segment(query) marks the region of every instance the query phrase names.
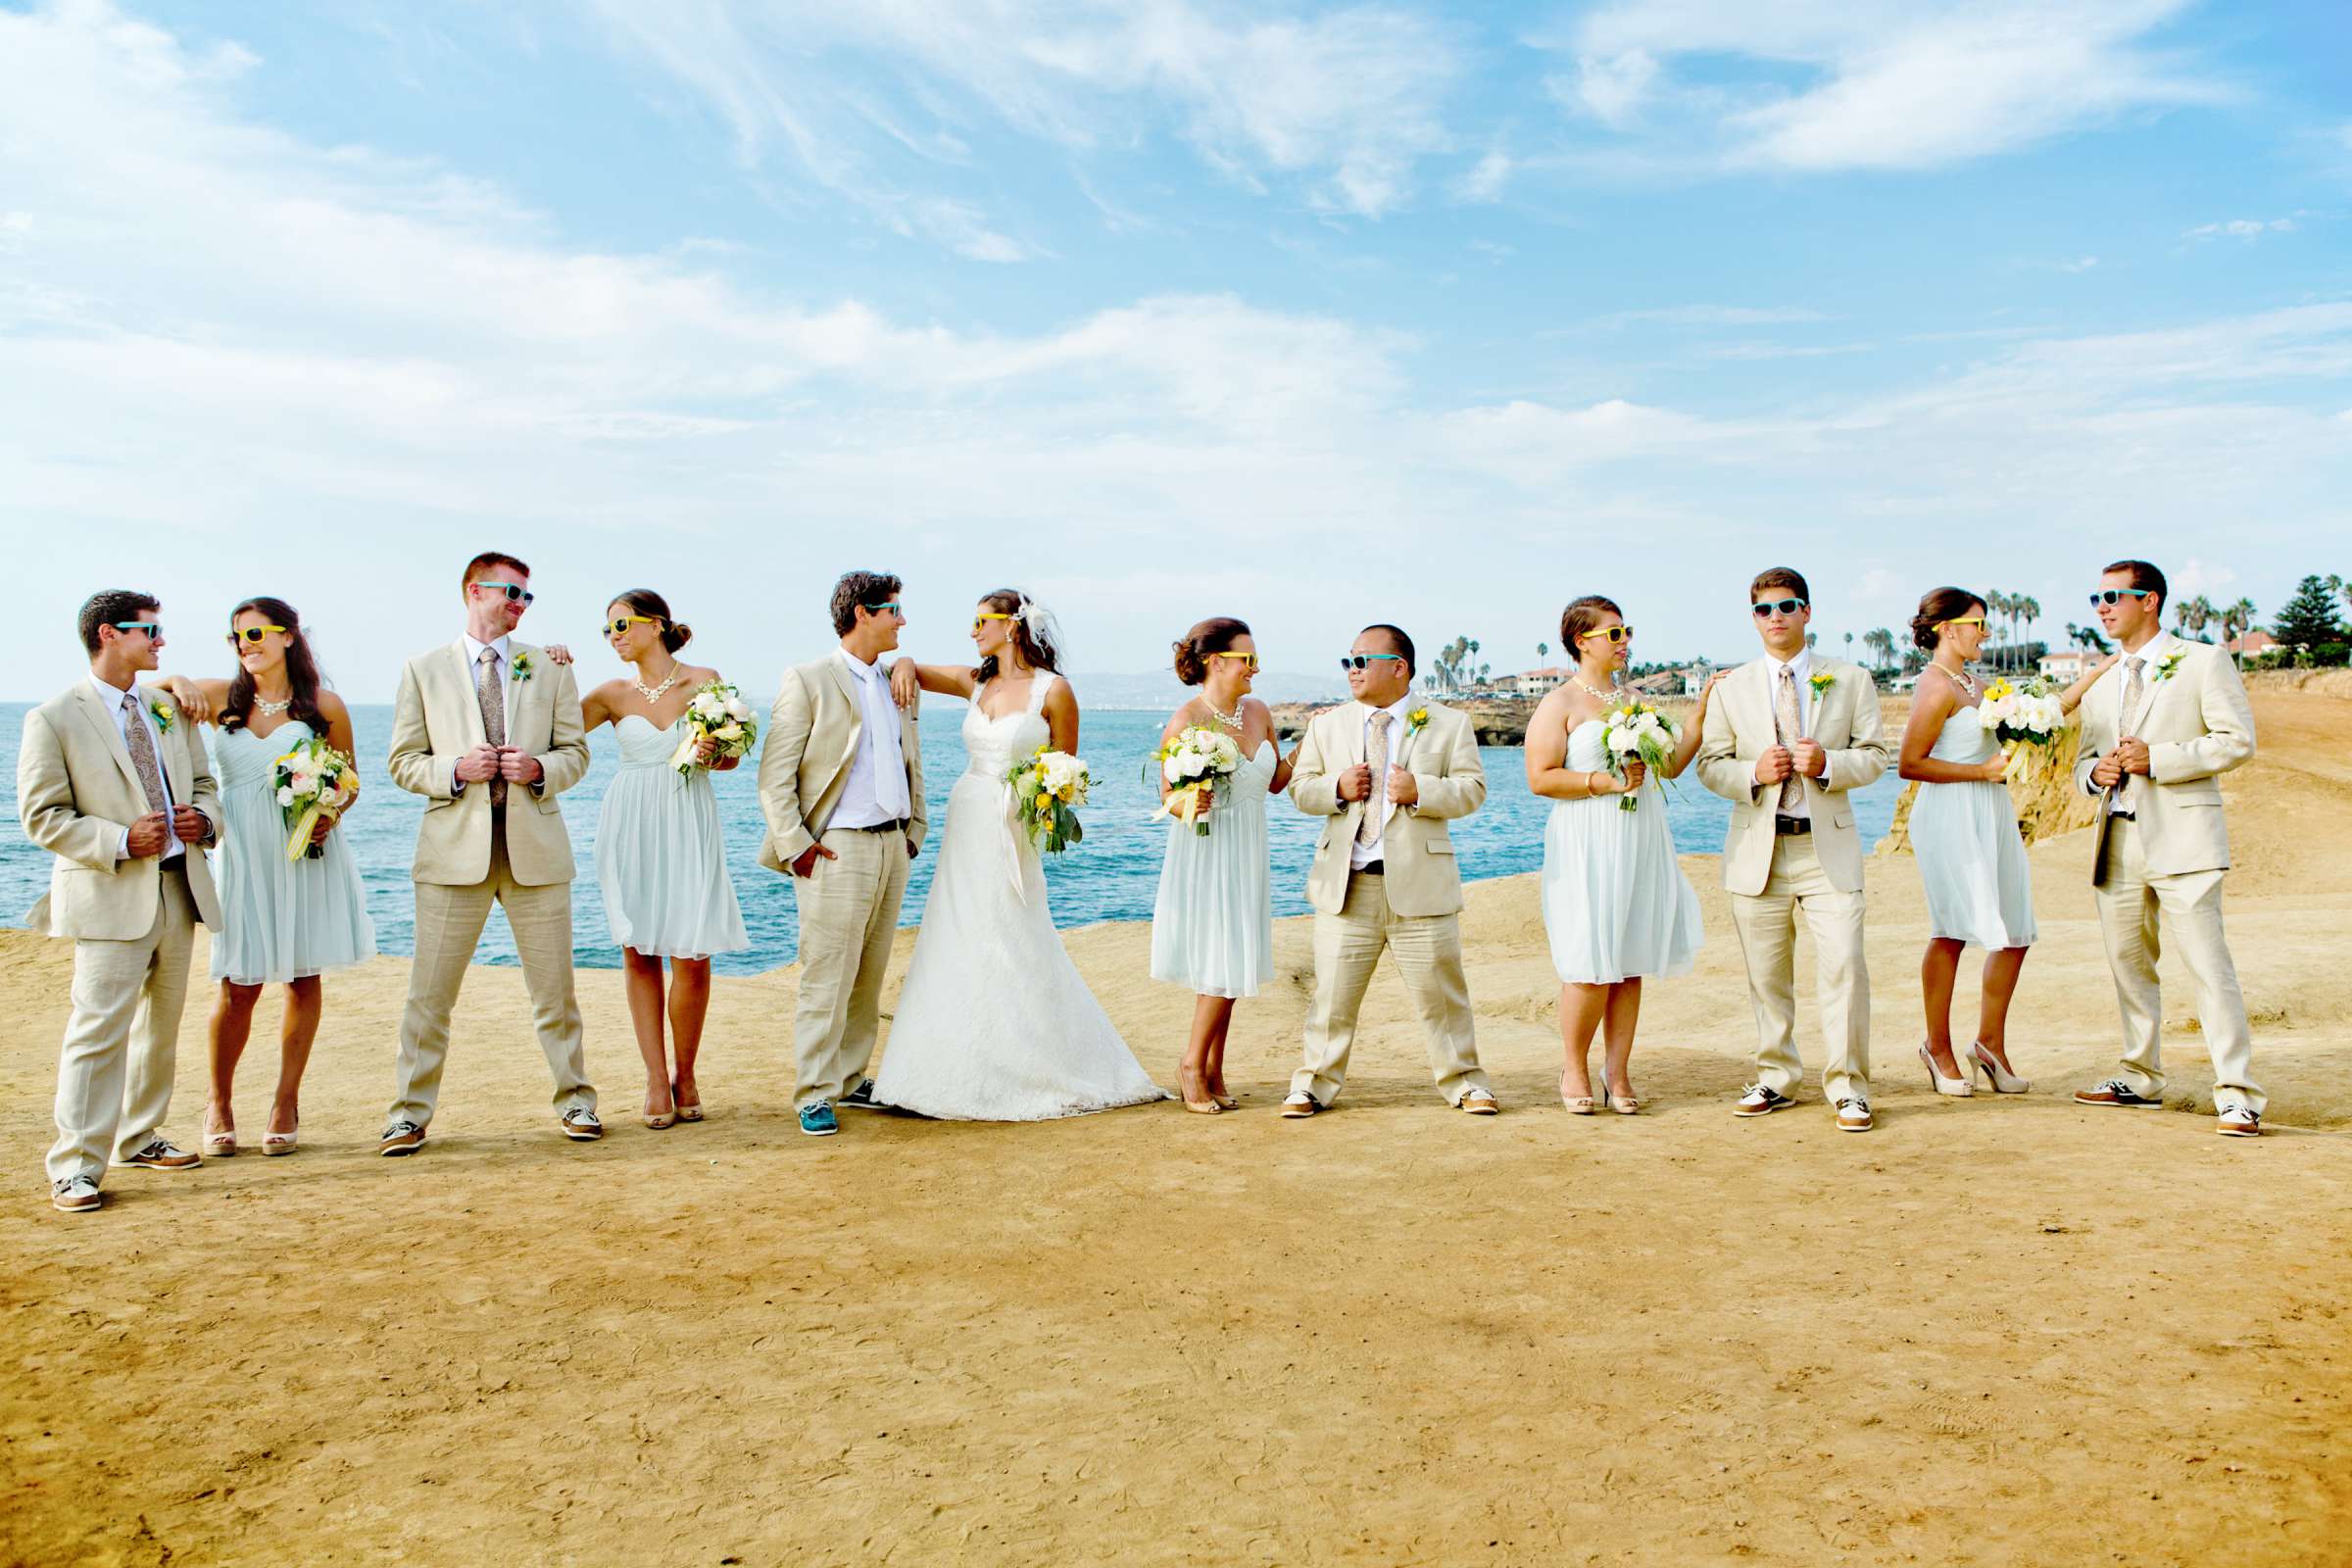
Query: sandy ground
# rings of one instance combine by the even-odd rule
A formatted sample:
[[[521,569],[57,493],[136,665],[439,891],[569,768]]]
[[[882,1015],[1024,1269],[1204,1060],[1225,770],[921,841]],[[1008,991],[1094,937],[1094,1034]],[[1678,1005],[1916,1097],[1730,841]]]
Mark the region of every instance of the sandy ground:
[[[219,1160],[192,1174],[116,1172],[102,1215],[52,1213],[38,1178],[68,971],[63,946],[0,936],[0,1151],[20,1197],[1,1206],[0,1563],[2352,1563],[2352,1108],[2343,921],[2352,905],[2352,701],[2265,692],[2263,759],[2228,782],[2238,858],[2230,912],[2275,1126],[2260,1143],[2216,1139],[2209,1115],[2079,1109],[2064,1094],[2099,1074],[2116,1033],[2078,833],[2034,850],[2042,940],[2027,969],[2013,1050],[2034,1095],[1938,1103],[1912,1063],[1924,908],[1907,859],[1873,863],[1879,1132],[1839,1137],[1820,1104],[1754,1122],[1730,1116],[1752,1028],[1713,861],[1693,859],[1711,943],[1696,976],[1653,988],[1635,1072],[1652,1112],[1581,1120],[1558,1109],[1552,986],[1531,879],[1472,889],[1470,979],[1506,1115],[1472,1120],[1436,1100],[1401,993],[1384,975],[1342,1108],[1307,1124],[1274,1115],[1303,1012],[1306,926],[1279,929],[1286,984],[1242,1009],[1231,1059],[1246,1109],[1214,1120],[1165,1106],[1012,1129],[854,1115],[842,1138],[803,1140],[788,1120],[791,972],[720,983],[703,1079],[711,1120],[657,1134],[630,1119],[638,1079],[616,972],[580,976],[612,1136],[583,1149],[557,1137],[515,972],[475,972],[431,1148],[406,1162],[373,1155],[405,970],[396,959],[333,980],[297,1157]],[[1131,925],[1074,932],[1069,945],[1132,1043],[1168,1079],[1190,1000],[1146,979],[1147,931]],[[2186,988],[2172,991],[2176,1109],[2210,1109]],[[202,1103],[203,1005],[184,1032],[175,1132],[194,1142]],[[250,1056],[240,1112],[257,1133],[275,1051]]]

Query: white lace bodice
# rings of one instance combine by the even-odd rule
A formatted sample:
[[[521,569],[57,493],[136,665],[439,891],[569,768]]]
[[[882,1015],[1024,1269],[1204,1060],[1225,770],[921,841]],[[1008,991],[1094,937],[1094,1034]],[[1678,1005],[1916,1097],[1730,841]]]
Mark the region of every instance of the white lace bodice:
[[[1028,758],[1050,740],[1050,728],[1042,713],[1043,705],[1058,675],[1040,670],[1033,675],[1025,710],[992,718],[982,709],[985,687],[975,687],[961,730],[968,760],[966,772],[1002,782],[1016,760]]]

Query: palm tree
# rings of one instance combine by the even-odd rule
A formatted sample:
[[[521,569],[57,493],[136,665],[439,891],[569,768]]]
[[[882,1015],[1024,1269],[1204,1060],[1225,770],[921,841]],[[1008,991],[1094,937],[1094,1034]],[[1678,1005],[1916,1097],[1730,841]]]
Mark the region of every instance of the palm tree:
[[[2004,626],[2012,612],[2014,601],[2012,596],[2003,591],[1995,589],[1986,592],[1984,597],[1991,622],[1987,629],[1989,634],[1997,627]],[[1998,650],[2002,656],[1995,662],[1995,668],[2002,667],[2005,662],[2006,655],[2004,646]],[[2003,645],[2007,638],[2005,630],[1999,633]]]
[[[2078,626],[2070,622],[2067,627],[2071,643],[2088,653],[2103,655],[2112,652],[2112,646],[2097,626]]]
[[[2019,618],[2018,635],[2012,640],[2016,643],[2018,667],[2022,670],[2032,663],[2025,642],[2042,610],[2037,600],[2029,594],[2022,594],[2013,599],[2013,607]]]
[[[1548,641],[1540,641],[1538,645],[1539,660],[1540,662],[1548,657]]]
[[[2222,612],[2223,635],[2226,643],[2254,626],[2258,611],[2250,599],[2242,597]],[[2242,645],[2235,651],[2235,662],[2241,672],[2243,667],[2243,650]]]
[[[2183,601],[2175,608],[2176,626],[2183,633],[2192,637],[2199,637],[2206,626],[2219,620],[2220,613],[2208,599],[2201,595]]]
[[[1895,638],[1889,629],[1882,627],[1866,633],[1864,639],[1865,644],[1878,661],[1877,667],[1883,669],[1895,663]]]
[[[2325,580],[2327,588],[2343,599],[2348,611],[2352,611],[2352,578],[2346,578],[2330,573]]]

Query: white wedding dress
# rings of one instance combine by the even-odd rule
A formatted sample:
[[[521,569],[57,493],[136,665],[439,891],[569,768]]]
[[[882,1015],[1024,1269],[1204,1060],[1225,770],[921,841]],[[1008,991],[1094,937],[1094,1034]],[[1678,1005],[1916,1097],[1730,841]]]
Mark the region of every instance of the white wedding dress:
[[[1006,776],[1016,759],[1029,757],[1050,738],[1042,707],[1056,675],[1038,673],[1023,710],[989,719],[976,690],[961,728],[969,764],[952,788],[928,901],[875,1082],[875,1098],[888,1105],[942,1119],[1027,1121],[1058,1118],[1169,1098],[1146,1074],[1070,960],[1052,922],[1040,856],[1018,821]]]

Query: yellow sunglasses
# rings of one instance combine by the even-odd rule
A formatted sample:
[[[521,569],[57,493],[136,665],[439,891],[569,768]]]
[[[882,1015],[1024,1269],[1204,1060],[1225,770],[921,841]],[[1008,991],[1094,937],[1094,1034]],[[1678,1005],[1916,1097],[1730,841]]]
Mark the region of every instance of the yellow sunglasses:
[[[1630,640],[1634,633],[1634,627],[1630,624],[1620,624],[1580,634],[1579,642],[1595,638],[1603,638],[1613,645],[1620,644]]]
[[[289,630],[286,626],[269,623],[227,632],[226,639],[233,648],[241,639],[247,644],[258,645],[266,634],[276,633],[283,634]]]
[[[631,614],[615,618],[603,628],[606,636],[613,636],[623,634],[631,624],[661,624],[660,618],[636,614]]]
[[[1948,619],[1938,623],[1939,627],[1947,627],[1963,625],[1975,625],[1983,628],[1986,623],[1985,617],[1980,614],[1971,616]]]
[[[1013,620],[1019,617],[1014,614],[1005,612],[984,612],[976,614],[972,623],[972,630],[978,630],[986,620]]]
[[[1247,667],[1253,670],[1257,668],[1259,663],[1258,656],[1253,652],[1240,652],[1222,651],[1210,654],[1209,658],[1233,660],[1243,662]]]

